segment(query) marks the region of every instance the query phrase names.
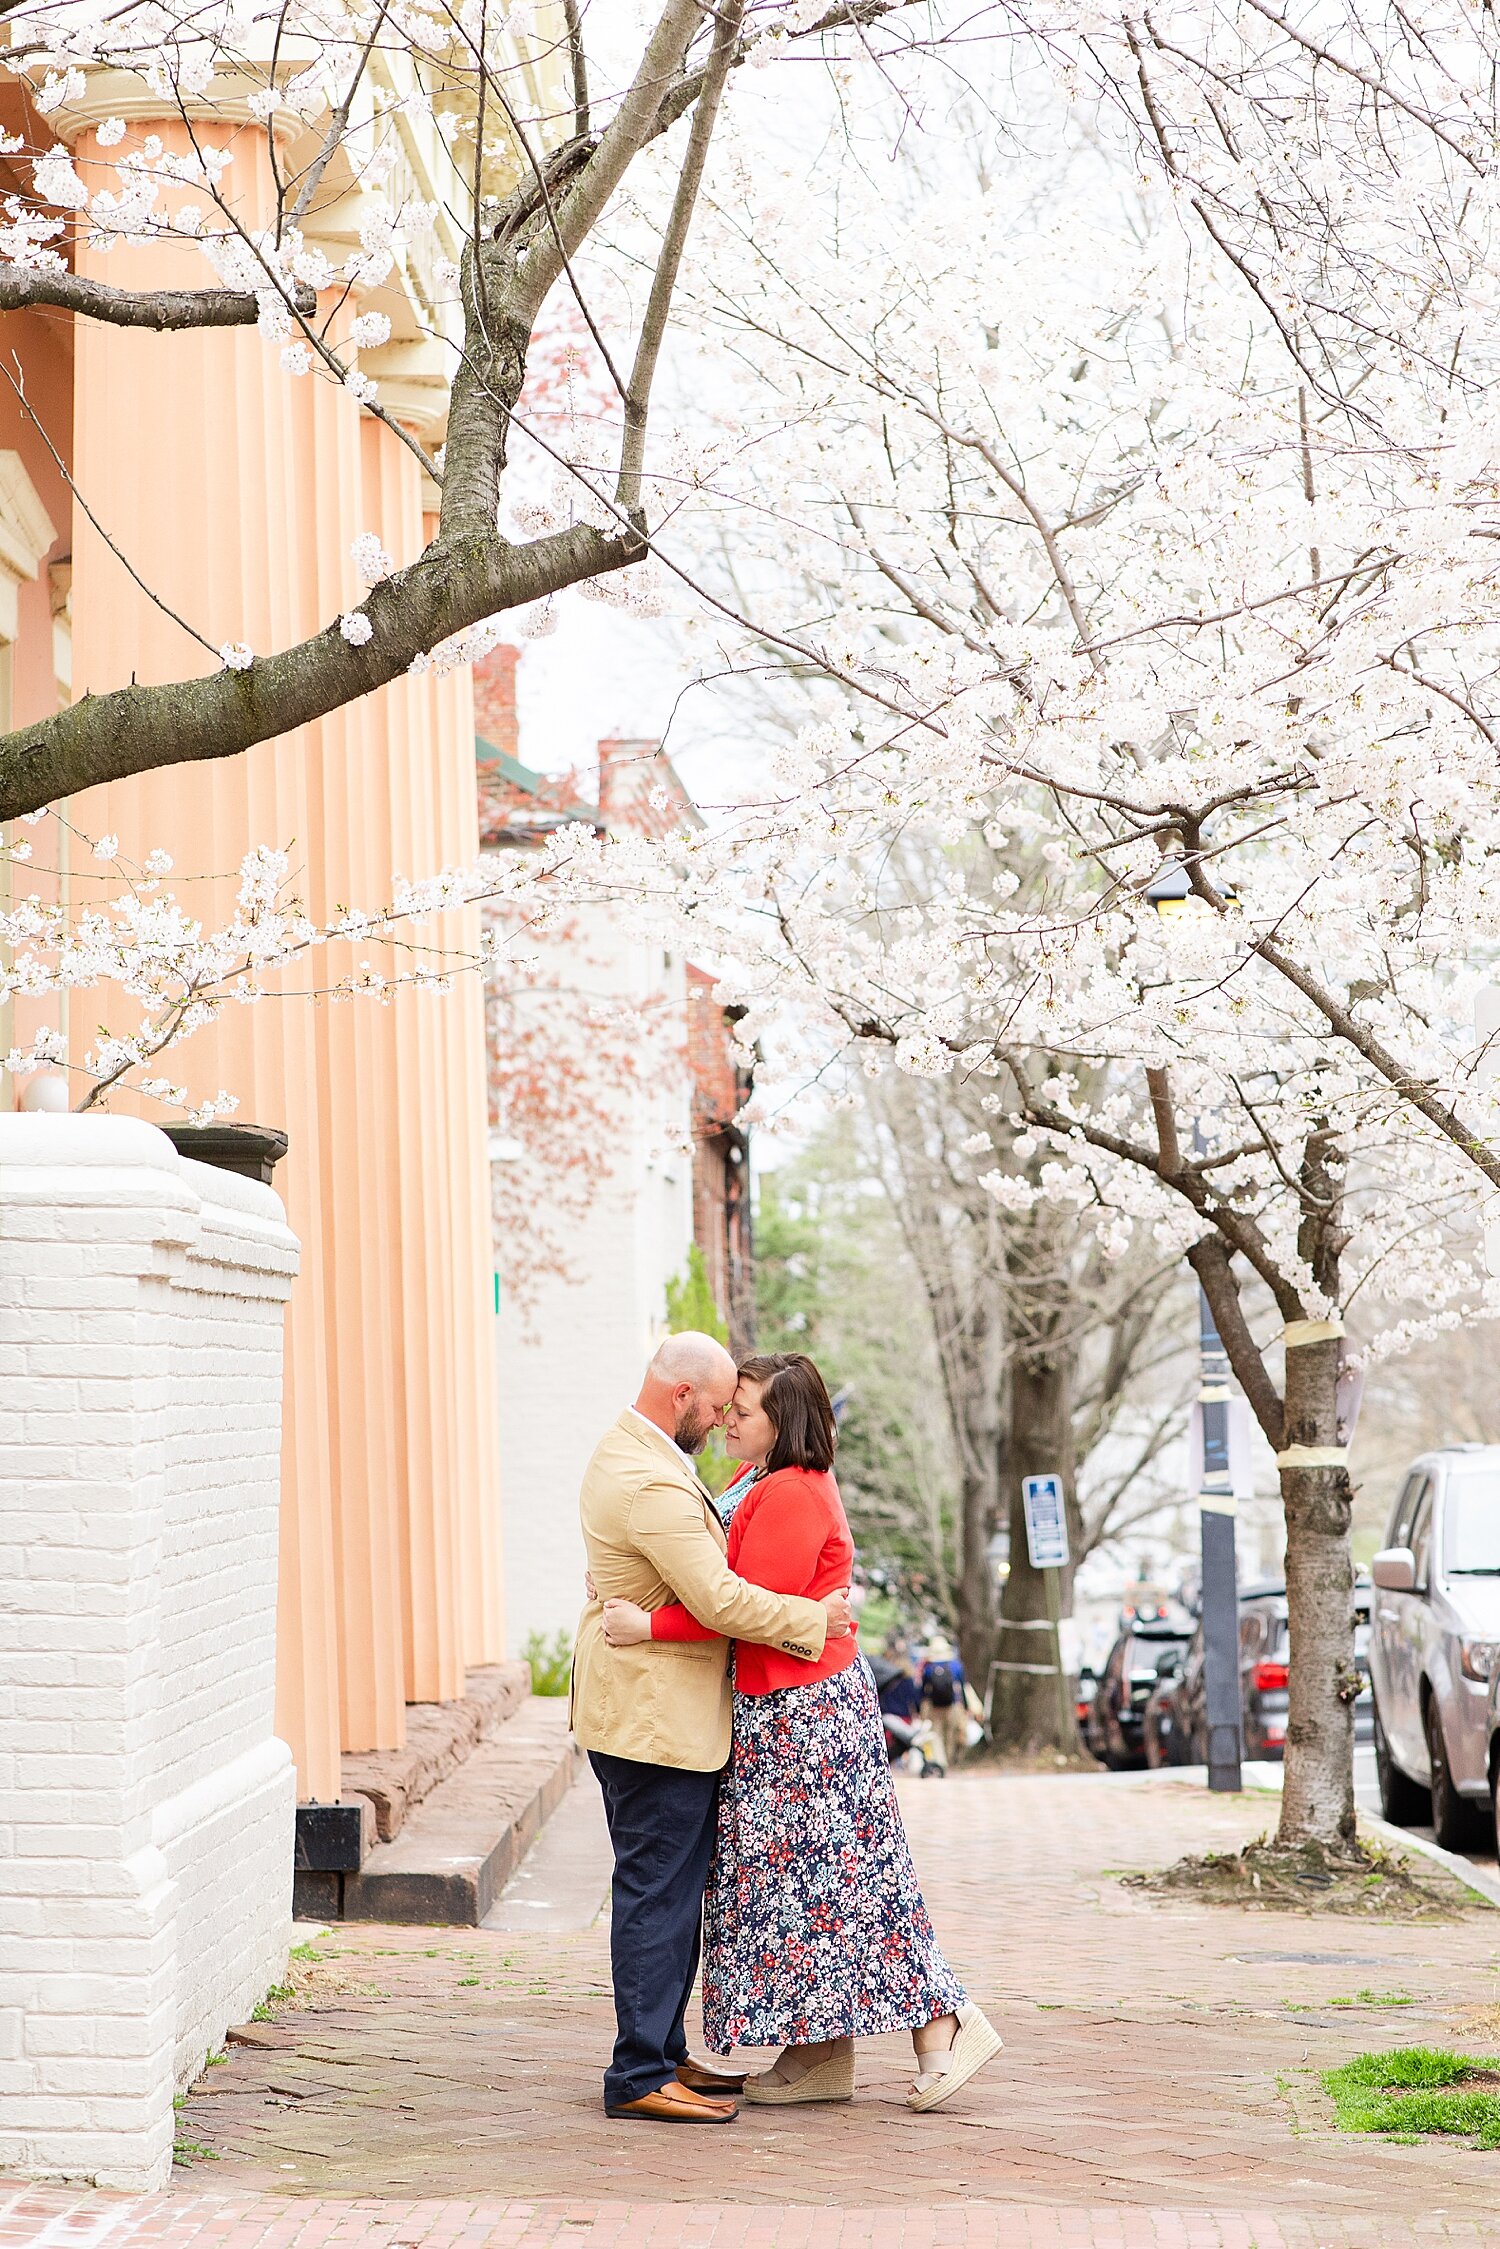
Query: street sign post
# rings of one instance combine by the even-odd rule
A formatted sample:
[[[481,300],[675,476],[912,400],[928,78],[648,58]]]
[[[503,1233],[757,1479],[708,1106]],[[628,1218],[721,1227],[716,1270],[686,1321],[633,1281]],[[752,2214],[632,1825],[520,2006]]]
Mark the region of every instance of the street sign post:
[[[1061,1627],[1061,1608],[1058,1572],[1070,1562],[1065,1492],[1060,1475],[1042,1474],[1022,1478],[1022,1497],[1031,1567],[1042,1575],[1047,1593],[1048,1615],[1052,1628],[1061,1726],[1060,1743],[1067,1744],[1075,1727],[1072,1700],[1063,1661]]]

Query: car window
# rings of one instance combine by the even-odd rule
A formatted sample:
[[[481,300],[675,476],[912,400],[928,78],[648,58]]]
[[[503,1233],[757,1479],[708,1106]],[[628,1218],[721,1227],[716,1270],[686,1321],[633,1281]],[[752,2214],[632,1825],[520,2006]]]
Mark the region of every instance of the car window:
[[[1161,1655],[1180,1648],[1182,1643],[1168,1636],[1150,1637],[1141,1636],[1132,1639],[1129,1650],[1129,1667],[1132,1674],[1154,1675]]]
[[[1407,1542],[1414,1554],[1414,1584],[1418,1591],[1427,1591],[1429,1576],[1429,1555],[1432,1525],[1432,1494],[1430,1485],[1424,1487]]]
[[[1447,1481],[1444,1504],[1443,1567],[1450,1574],[1500,1575],[1500,1478],[1494,1470],[1458,1470]]]
[[[1427,1478],[1421,1472],[1409,1475],[1393,1510],[1385,1543],[1390,1547],[1409,1546],[1411,1542],[1411,1529],[1421,1499],[1427,1489]]]

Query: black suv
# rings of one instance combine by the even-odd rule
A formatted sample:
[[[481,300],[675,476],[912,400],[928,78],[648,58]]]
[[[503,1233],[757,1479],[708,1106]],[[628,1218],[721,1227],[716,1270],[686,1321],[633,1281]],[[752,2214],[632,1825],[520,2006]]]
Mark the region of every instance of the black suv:
[[[1135,1619],[1117,1636],[1098,1682],[1084,1729],[1085,1746],[1112,1771],[1139,1767],[1147,1763],[1142,1730],[1144,1714],[1164,1656],[1180,1659],[1187,1645],[1186,1633],[1168,1621]]]

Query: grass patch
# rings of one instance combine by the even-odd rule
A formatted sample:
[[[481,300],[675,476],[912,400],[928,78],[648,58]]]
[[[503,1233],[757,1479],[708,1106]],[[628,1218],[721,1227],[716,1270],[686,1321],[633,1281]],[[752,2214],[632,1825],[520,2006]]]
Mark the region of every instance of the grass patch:
[[[1382,2135],[1409,2145],[1431,2134],[1466,2138],[1482,2150],[1500,2150],[1500,2058],[1471,2056],[1434,2048],[1411,2047],[1380,2054],[1363,2054],[1322,2076],[1322,2085],[1334,2102],[1336,2124],[1341,2130]]]
[[[1124,1886],[1163,1896],[1188,1897],[1197,1902],[1245,1908],[1431,1922],[1456,1920],[1472,1912],[1489,1912],[1492,1906],[1441,1867],[1362,1842],[1340,1853],[1314,1843],[1283,1850],[1265,1835],[1238,1851],[1189,1856],[1162,1870],[1124,1876]],[[1366,2001],[1362,2003],[1398,2004],[1394,1996]]]

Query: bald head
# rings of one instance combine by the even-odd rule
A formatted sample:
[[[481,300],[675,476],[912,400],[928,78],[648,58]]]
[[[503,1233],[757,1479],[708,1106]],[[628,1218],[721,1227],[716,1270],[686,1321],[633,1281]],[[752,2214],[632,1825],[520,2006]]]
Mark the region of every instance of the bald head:
[[[686,1331],[666,1337],[659,1346],[650,1363],[648,1377],[673,1385],[684,1382],[700,1385],[728,1380],[731,1393],[737,1376],[734,1360],[722,1344],[708,1334],[697,1331]]]
[[[730,1353],[714,1338],[698,1331],[687,1331],[664,1338],[649,1364],[635,1408],[690,1455],[700,1451],[733,1396],[738,1373]]]

